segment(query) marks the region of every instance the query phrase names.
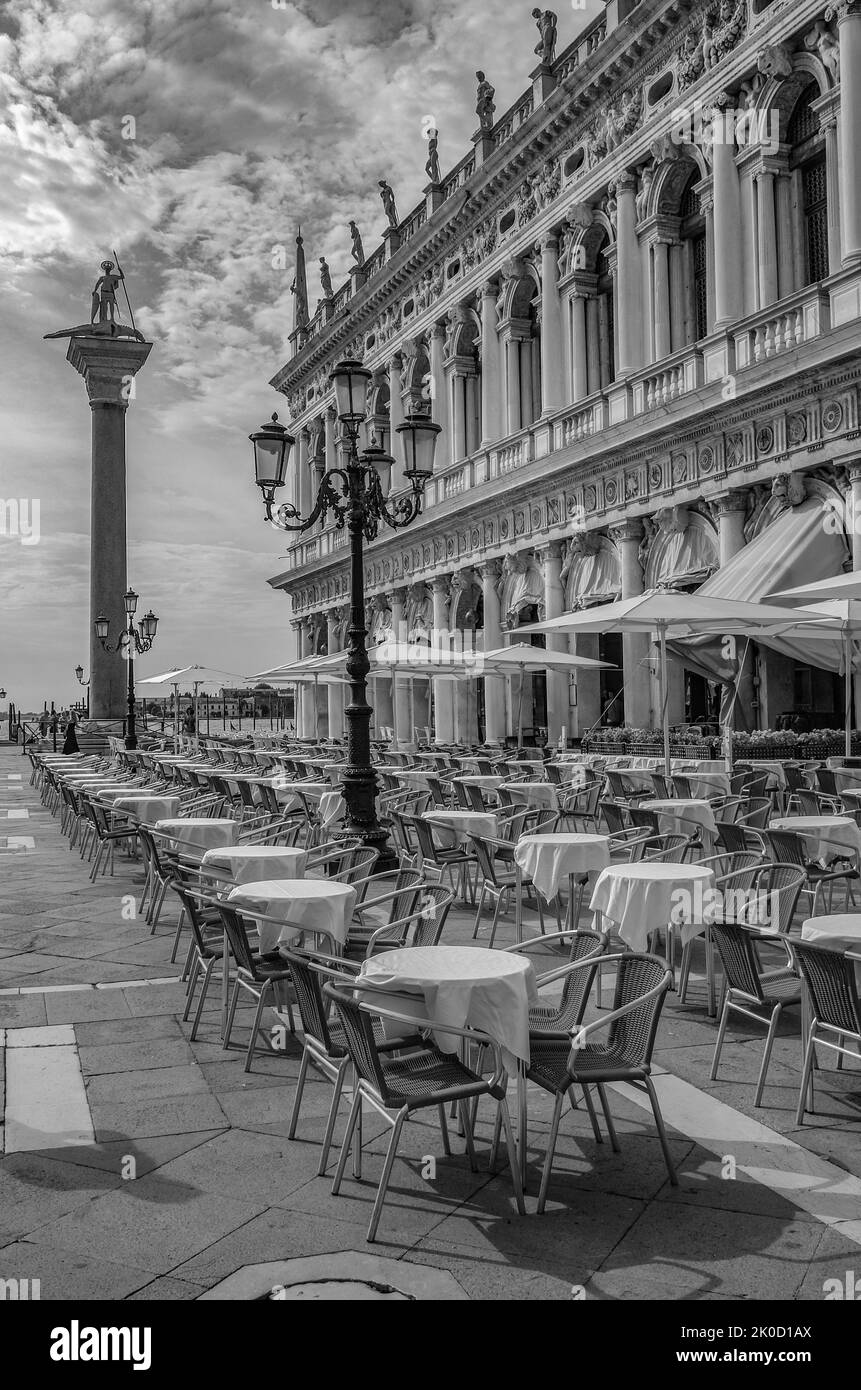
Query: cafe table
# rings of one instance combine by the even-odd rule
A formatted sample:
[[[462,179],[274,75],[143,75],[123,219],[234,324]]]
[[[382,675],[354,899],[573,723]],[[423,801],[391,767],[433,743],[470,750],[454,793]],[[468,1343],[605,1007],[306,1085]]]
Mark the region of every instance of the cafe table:
[[[236,904],[243,915],[254,917],[258,914],[275,921],[258,922],[260,952],[265,955],[275,952],[280,944],[292,944],[304,933],[320,933],[342,946],[346,941],[357,897],[356,888],[328,879],[298,877],[245,881],[233,888],[228,895],[228,901]]]
[[[415,1014],[440,1025],[479,1029],[490,1035],[501,1047],[504,1065],[516,1076],[519,1152],[524,1155],[526,1134],[526,1100],[525,1071],[529,1063],[529,1008],[539,998],[532,962],[526,955],[469,946],[441,945],[426,947],[403,947],[375,954],[363,961],[356,985],[366,978],[376,986],[367,1000],[407,1016],[412,1012],[409,1003],[398,997],[387,1002],[386,987],[397,993],[415,993],[422,1001]],[[434,1035],[437,1045],[445,1052],[457,1052],[460,1040],[454,1035],[441,1032]]]
[[[704,845],[707,851],[713,850],[717,830],[713,808],[708,800],[675,798],[666,800],[662,799],[651,800],[644,802],[641,809],[657,814],[660,834],[680,833],[690,835],[696,832],[697,827],[701,828]]]
[[[693,798],[698,799],[705,799],[718,796],[729,796],[731,792],[731,786],[730,775],[725,771],[693,771],[682,774],[688,780]]]
[[[600,872],[611,864],[609,835],[572,832],[521,836],[517,843],[514,856],[519,878],[516,897],[516,940],[522,940],[522,875],[526,875],[547,903],[555,898],[566,876],[569,882],[568,929],[574,930],[578,919],[583,890],[589,876]],[[575,879],[581,880],[576,913],[574,911]]]
[[[204,850],[236,844],[239,832],[239,823],[232,819],[189,817],[187,818],[168,818],[155,823],[155,831],[164,838],[171,850],[183,852],[186,847],[191,851]]]
[[[531,807],[548,808],[558,812],[559,806],[557,787],[552,783],[537,781],[505,783],[505,787],[511,798],[512,803]]]
[[[852,817],[836,815],[815,816],[789,816],[771,819],[770,829],[790,831],[802,837],[808,858],[824,865],[837,857],[851,857],[857,863],[861,862],[861,829]]]
[[[558,770],[563,782],[575,788],[585,786],[587,769],[584,764],[573,762],[569,760],[560,760],[556,759],[547,764]]]
[[[505,783],[505,779],[501,776],[486,774],[468,774],[458,776],[452,779],[453,782],[464,786],[474,786],[485,792],[495,793],[499,787]]]
[[[434,827],[436,842],[442,848],[453,848],[468,841],[470,835],[474,834],[488,838],[496,838],[498,834],[498,819],[495,813],[474,811],[463,809],[441,809],[427,812],[423,818]]]
[[[650,934],[670,927],[681,926],[682,945],[703,931],[708,922],[709,908],[714,902],[715,875],[711,868],[700,864],[639,861],[631,863],[612,864],[603,870],[597,879],[590,903],[591,910],[614,925],[619,938],[634,951],[647,951]],[[706,952],[709,987],[709,1015],[714,1017],[713,981],[711,970],[711,950]]]
[[[839,952],[861,953],[861,913],[829,914],[805,920],[802,926],[801,935],[802,941]],[[856,982],[861,989],[861,961],[855,961]]]
[[[180,798],[175,796],[125,795],[113,801],[112,811],[117,814],[132,815],[140,824],[153,825],[159,821],[178,818],[181,804]]]

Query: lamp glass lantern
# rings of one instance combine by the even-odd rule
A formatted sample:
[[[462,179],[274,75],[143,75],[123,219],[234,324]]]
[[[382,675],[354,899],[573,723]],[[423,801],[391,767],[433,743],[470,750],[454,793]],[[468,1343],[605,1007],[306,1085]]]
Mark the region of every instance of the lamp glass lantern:
[[[352,359],[346,359],[336,364],[329,378],[334,387],[336,410],[339,418],[342,422],[356,425],[364,420],[366,414],[368,386],[373,374],[359,362]]]
[[[401,424],[396,427],[396,432],[402,437],[405,463],[404,473],[411,478],[424,478],[432,476],[437,438],[442,428],[432,421],[427,416],[412,414]]]
[[[135,613],[139,596],[130,587],[123,596],[124,605],[126,613],[129,618],[133,617]]]
[[[275,490],[284,485],[287,466],[291,449],[295,440],[279,422],[277,413],[273,413],[271,420],[249,436],[254,450],[255,482],[270,498]]]
[[[150,609],[139,622],[139,627],[144,638],[150,641],[154,640],[157,630],[159,619]]]
[[[98,615],[94,621],[94,626],[97,638],[102,643],[107,640],[109,629],[109,619],[103,615]]]
[[[75,672],[76,678],[80,684],[83,680],[83,666],[79,664],[75,668]]]

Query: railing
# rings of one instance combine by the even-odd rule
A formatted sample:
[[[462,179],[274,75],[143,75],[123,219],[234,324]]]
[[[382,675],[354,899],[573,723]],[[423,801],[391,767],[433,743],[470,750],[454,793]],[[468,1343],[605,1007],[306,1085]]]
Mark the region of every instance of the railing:
[[[582,409],[578,409],[574,414],[564,419],[559,427],[557,447],[565,447],[589,437],[598,431],[603,425],[603,418],[597,403],[592,403]]]
[[[820,336],[830,330],[830,305],[828,297],[818,284],[807,288],[776,306],[772,306],[749,319],[746,324],[732,331],[735,348],[735,364],[739,370],[796,349],[804,343]]]
[[[384,265],[385,247],[381,246],[372,254],[364,264],[362,268],[364,272],[366,280],[369,279],[380,270]]]
[[[653,368],[632,378],[632,407],[634,416],[665,407],[702,384],[702,355],[693,345],[666,360],[657,370]]]
[[[399,230],[401,245],[406,244],[426,222],[427,217],[426,206],[424,202],[410,214],[400,226]]]

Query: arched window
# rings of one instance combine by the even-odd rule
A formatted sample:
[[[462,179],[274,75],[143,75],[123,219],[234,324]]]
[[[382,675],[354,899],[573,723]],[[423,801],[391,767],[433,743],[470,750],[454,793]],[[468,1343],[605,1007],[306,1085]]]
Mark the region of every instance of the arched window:
[[[680,222],[680,233],[684,254],[683,268],[686,291],[683,318],[684,345],[694,343],[706,337],[709,331],[708,318],[708,283],[706,226],[695,185],[700,179],[699,171],[694,171],[681,197],[679,208]]]
[[[806,87],[799,97],[788,126],[787,141],[790,147],[790,166],[795,184],[795,202],[800,218],[797,272],[800,279],[799,288],[826,278],[829,274],[827,180],[825,142],[818,116],[811,104],[819,95],[818,85],[814,82]]]

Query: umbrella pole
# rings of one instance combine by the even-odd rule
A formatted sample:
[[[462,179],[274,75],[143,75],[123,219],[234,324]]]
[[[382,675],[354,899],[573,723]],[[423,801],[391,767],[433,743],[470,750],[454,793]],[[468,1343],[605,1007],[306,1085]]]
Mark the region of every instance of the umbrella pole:
[[[667,692],[667,661],[666,638],[666,622],[660,622],[659,627],[660,661],[660,685],[665,774],[668,779],[671,775],[670,756],[670,743],[668,709]]]
[[[518,751],[522,751],[522,719],[523,687],[524,675],[522,671],[519,676],[518,697],[517,730],[517,743]]]
[[[319,721],[318,676],[315,671],[314,676],[314,709],[315,719],[314,723],[315,731],[315,742],[319,743],[320,736],[319,731]]]
[[[178,684],[174,683],[174,752],[179,753],[179,705]]]
[[[852,754],[851,739],[853,716],[853,697],[851,635],[848,624],[844,629],[845,705],[845,755],[848,759]]]

